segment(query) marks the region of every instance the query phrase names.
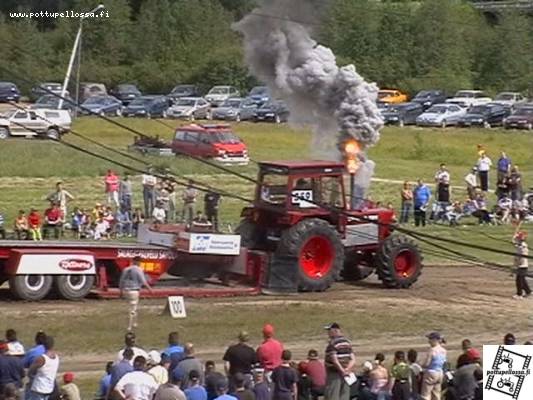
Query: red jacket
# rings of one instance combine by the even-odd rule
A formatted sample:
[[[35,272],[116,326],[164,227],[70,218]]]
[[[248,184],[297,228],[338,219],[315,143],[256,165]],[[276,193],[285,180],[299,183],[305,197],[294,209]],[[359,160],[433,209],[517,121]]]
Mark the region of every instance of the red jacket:
[[[30,226],[30,228],[35,228],[40,227],[41,223],[41,218],[38,212],[31,212],[28,216],[28,222]]]

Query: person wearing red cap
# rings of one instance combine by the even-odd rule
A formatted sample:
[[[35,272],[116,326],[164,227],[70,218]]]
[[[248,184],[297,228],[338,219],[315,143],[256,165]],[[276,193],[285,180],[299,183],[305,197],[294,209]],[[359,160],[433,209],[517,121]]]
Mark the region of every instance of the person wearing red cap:
[[[78,387],[74,382],[74,373],[70,372],[66,372],[63,376],[63,380],[64,384],[60,387],[61,398],[64,400],[81,400],[80,391]]]
[[[531,290],[526,279],[528,271],[528,254],[529,256],[528,246],[526,241],[527,237],[527,232],[518,230],[520,226],[518,226],[513,239],[514,244],[516,248],[516,254],[514,260],[514,266],[516,269],[516,285],[517,293],[512,297],[516,299],[522,299],[531,295]]]
[[[460,399],[474,399],[475,391],[478,385],[474,375],[474,371],[481,369],[480,365],[478,363],[481,357],[480,353],[477,349],[471,348],[459,357],[457,368],[454,375],[453,382],[453,390],[455,393],[455,398]]]
[[[270,379],[271,372],[282,364],[281,356],[284,349],[282,343],[274,338],[274,328],[270,323],[263,326],[263,334],[264,340],[257,350],[257,356],[260,364],[265,371],[265,376]]]

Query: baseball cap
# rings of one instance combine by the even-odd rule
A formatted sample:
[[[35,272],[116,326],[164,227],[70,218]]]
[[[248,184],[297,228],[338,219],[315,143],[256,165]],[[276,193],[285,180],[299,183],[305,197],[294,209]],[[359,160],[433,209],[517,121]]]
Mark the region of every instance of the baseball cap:
[[[74,381],[74,373],[70,372],[65,372],[63,376],[63,381],[66,383],[70,383]]]
[[[426,335],[427,338],[431,340],[441,340],[442,338],[441,334],[438,332],[434,331]]]
[[[466,353],[466,354],[470,361],[475,361],[481,359],[481,355],[480,351],[474,348],[470,348]]]
[[[270,324],[265,324],[263,327],[263,334],[267,336],[272,336],[274,333],[274,327]]]
[[[325,326],[324,327],[325,330],[336,329],[340,329],[340,325],[338,323],[334,322],[332,323],[331,323]]]
[[[161,357],[160,353],[156,350],[153,350],[148,353],[148,363],[152,365],[159,365],[161,361]]]

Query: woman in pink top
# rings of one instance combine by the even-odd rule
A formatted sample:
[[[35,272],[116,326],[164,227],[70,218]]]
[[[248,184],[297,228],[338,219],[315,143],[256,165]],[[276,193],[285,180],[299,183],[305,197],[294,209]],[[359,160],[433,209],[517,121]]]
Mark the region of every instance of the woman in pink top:
[[[117,207],[119,206],[119,198],[118,194],[119,192],[119,177],[112,170],[108,170],[104,180],[105,184],[105,191],[107,195],[107,204],[114,202]]]
[[[374,367],[369,375],[371,387],[370,388],[371,393],[377,395],[377,400],[385,399],[389,398],[390,391],[389,378],[389,371],[383,365],[385,358],[381,352],[376,355],[374,363],[375,363]]]

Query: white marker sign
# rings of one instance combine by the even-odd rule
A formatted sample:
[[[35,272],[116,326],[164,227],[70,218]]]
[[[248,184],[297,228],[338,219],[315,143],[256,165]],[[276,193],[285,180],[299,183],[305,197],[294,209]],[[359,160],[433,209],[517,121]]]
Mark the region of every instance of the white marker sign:
[[[170,312],[170,314],[174,319],[181,318],[186,318],[186,310],[183,296],[169,296],[168,299],[168,308]]]

